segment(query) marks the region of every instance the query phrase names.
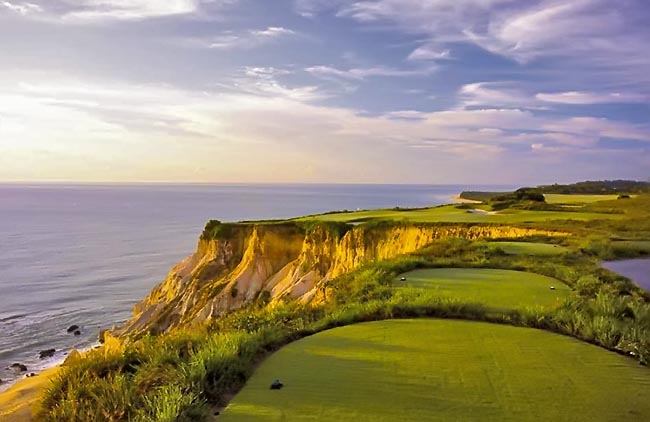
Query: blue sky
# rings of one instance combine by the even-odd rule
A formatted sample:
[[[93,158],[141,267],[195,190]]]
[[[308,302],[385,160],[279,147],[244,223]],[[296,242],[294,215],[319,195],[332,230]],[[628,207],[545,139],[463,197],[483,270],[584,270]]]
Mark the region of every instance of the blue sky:
[[[0,181],[88,181],[427,183],[547,183],[599,178],[650,178],[650,4],[645,0],[350,0],[0,0]]]

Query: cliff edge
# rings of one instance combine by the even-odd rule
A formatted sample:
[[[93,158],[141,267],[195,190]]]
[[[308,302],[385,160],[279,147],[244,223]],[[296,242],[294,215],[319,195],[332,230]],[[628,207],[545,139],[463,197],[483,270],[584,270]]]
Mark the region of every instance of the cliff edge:
[[[474,239],[487,238],[516,238],[537,235],[562,235],[563,233],[502,225],[418,224],[349,225],[338,223],[300,223],[296,222],[223,224],[212,220],[206,227],[193,254],[175,266],[163,282],[154,288],[147,298],[135,306],[133,319],[115,331],[118,335],[147,332],[159,333],[176,326],[202,322],[260,299],[271,304],[284,300],[297,300],[305,302],[323,300],[325,282],[370,262],[384,260],[419,250],[437,239],[460,238]]]

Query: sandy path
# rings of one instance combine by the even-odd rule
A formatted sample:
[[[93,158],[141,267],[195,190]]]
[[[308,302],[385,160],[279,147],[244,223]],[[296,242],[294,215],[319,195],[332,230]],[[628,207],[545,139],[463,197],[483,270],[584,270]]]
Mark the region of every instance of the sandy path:
[[[496,215],[499,214],[495,211],[489,211],[478,209],[470,209],[469,211],[475,214],[488,215]]]

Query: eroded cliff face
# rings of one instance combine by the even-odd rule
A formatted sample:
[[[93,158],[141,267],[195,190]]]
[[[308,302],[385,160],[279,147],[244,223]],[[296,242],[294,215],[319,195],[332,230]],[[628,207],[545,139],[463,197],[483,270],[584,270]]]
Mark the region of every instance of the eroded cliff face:
[[[245,305],[262,296],[273,302],[287,298],[303,301],[313,300],[324,282],[373,261],[379,261],[414,252],[438,239],[455,238],[477,239],[482,238],[514,238],[535,235],[562,235],[535,229],[501,226],[457,225],[428,225],[422,224],[369,227],[362,225],[354,227],[343,233],[329,225],[317,225],[309,229],[293,223],[276,224],[245,224],[229,225],[227,232],[212,236],[204,234],[200,240],[196,252],[174,267],[165,280],[154,289],[147,298],[135,306],[133,319],[117,331],[118,334],[148,331],[160,332],[179,325],[204,321]]]

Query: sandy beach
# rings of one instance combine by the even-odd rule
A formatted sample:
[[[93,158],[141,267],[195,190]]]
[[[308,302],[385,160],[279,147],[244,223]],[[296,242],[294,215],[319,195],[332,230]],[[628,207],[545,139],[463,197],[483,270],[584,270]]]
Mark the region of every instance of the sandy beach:
[[[40,397],[49,384],[51,378],[57,374],[59,366],[44,371],[33,377],[22,379],[8,389],[0,394],[0,422],[30,422],[35,421],[34,416],[38,408]]]
[[[465,199],[460,197],[460,193],[456,195],[451,197],[452,200],[457,203],[474,204],[478,204],[482,203],[481,201]]]

